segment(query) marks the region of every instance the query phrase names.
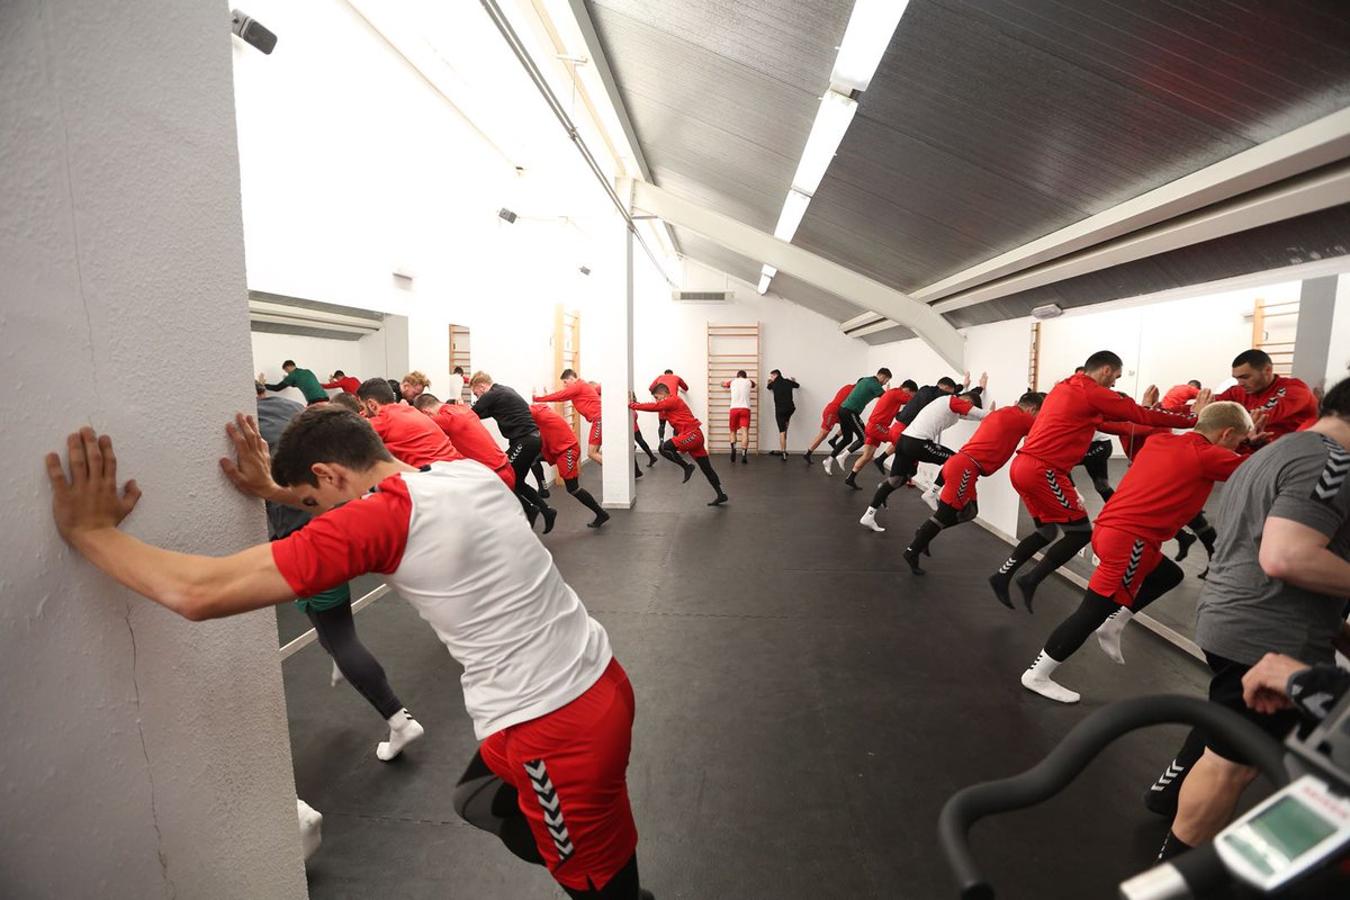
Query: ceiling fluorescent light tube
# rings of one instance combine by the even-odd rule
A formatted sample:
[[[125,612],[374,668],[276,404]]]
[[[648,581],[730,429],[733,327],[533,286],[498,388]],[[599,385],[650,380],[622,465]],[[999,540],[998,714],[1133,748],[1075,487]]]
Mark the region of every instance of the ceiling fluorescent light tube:
[[[788,192],[774,232],[774,237],[784,241],[791,241],[803,217],[810,200],[810,196],[794,189]]]
[[[847,130],[856,111],[857,101],[830,89],[822,98],[820,105],[792,182],[792,188],[809,196],[815,193]]]
[[[891,40],[895,30],[908,4],[908,0],[856,0],[853,7],[831,76],[831,84],[846,92],[866,90]]]

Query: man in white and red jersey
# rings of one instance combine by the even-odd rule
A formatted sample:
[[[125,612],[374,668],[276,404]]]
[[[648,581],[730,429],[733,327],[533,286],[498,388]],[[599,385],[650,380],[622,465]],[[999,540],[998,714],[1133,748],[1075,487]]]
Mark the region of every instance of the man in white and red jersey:
[[[1169,427],[1192,427],[1196,417],[1148,408],[1157,402],[1158,389],[1152,385],[1145,393],[1143,406],[1111,389],[1121,375],[1123,361],[1111,351],[1099,351],[1088,358],[1083,371],[1058,383],[1049,393],[1029,435],[1010,465],[1010,479],[1032,518],[1037,529],[1015,547],[1011,556],[988,581],[1000,602],[1010,607],[1009,587],[1017,569],[1043,548],[1049,548],[1034,570],[1016,580],[1028,611],[1032,611],[1034,592],[1040,583],[1084,547],[1091,538],[1090,520],[1068,472],[1080,462],[1102,420],[1125,421]],[[1202,392],[1195,405],[1197,413],[1210,398]],[[1063,537],[1053,540],[1061,529]]]
[[[471,408],[457,403],[443,403],[434,395],[425,391],[414,398],[413,407],[431,419],[464,457],[474,460],[492,469],[514,493],[515,487],[515,472],[506,454]]]
[[[665,384],[657,384],[653,390],[655,401],[650,403],[629,403],[630,409],[637,411],[663,412],[675,431],[674,436],[660,444],[658,451],[661,456],[680,466],[684,472],[683,482],[687,483],[695,470],[695,465],[685,462],[680,454],[688,452],[716,492],[716,498],[706,505],[719,506],[726,503],[728,498],[722,489],[719,477],[712,467],[707,452],[700,422],[681,398],[672,395]]]
[[[921,524],[902,556],[915,575],[925,574],[919,564],[920,556],[927,552],[930,544],[942,530],[974,519],[978,513],[976,485],[979,478],[992,475],[1005,465],[1019,443],[1029,432],[1045,398],[1044,393],[1028,392],[1021,396],[1015,405],[991,411],[964,445],[943,464],[942,473],[943,484],[934,514]]]
[[[1095,631],[1102,649],[1119,664],[1125,663],[1120,648],[1120,634],[1132,616],[1183,581],[1182,569],[1162,554],[1161,546],[1202,509],[1216,482],[1225,481],[1245,459],[1234,451],[1251,434],[1252,420],[1241,404],[1214,401],[1201,409],[1195,429],[1182,434],[1162,433],[1150,436],[1098,517],[1092,532],[1092,547],[1099,560],[1079,607],[1053,631],[1042,651],[1020,678],[1024,688],[1062,703],[1076,703],[1081,696],[1052,680],[1051,675]]]
[[[751,421],[751,395],[757,383],[748,377],[746,370],[739,370],[734,378],[722,381],[721,386],[730,392],[730,403],[728,416],[731,462],[736,463],[736,446],[739,438],[743,449],[742,463],[748,463],[748,450]]]
[[[1298,378],[1274,374],[1272,359],[1260,349],[1250,349],[1238,355],[1232,362],[1232,376],[1239,383],[1217,395],[1213,399],[1238,402],[1253,415],[1258,433],[1242,448],[1242,452],[1250,453],[1267,443],[1284,435],[1303,430],[1317,422],[1319,417],[1319,402],[1307,384]]]
[[[65,541],[119,583],[194,621],[232,615],[319,593],[363,573],[379,572],[420,613],[463,669],[460,685],[480,745],[454,792],[454,806],[467,821],[498,836],[517,857],[544,864],[572,898],[647,898],[638,885],[635,826],[625,783],[635,705],[631,685],[611,650],[608,637],[563,578],[519,511],[515,497],[491,471],[473,461],[435,462],[421,471],[393,459],[365,419],[326,404],[303,412],[287,427],[272,459],[251,418],[240,415],[230,429],[238,461],[223,461],[231,480],[246,493],[320,512],[305,528],[279,540],[221,558],[178,553],[147,544],[117,529],[140,497],[134,482],[119,493],[112,441],[88,428],[68,438],[69,480],[57,454],[47,455],[56,524]]]
[[[823,409],[820,430],[803,455],[806,462],[811,464],[813,451],[825,440],[835,426],[839,424],[839,412],[840,406],[853,390],[854,384],[850,383],[841,387],[833,398]],[[834,436],[829,442],[832,457],[836,451],[843,434]]]
[[[589,491],[579,486],[581,454],[579,443],[569,423],[545,404],[533,404],[528,408],[538,428],[542,443],[542,460],[556,467],[558,478],[563,481],[567,492],[594,513],[596,517],[586,527],[599,528],[611,518]]]
[[[1165,410],[1173,412],[1188,412],[1192,404],[1198,395],[1202,386],[1201,382],[1197,380],[1191,380],[1185,383],[1173,386],[1163,395],[1160,405]]]
[[[569,368],[559,374],[564,386],[561,390],[546,395],[537,395],[532,398],[532,403],[561,402],[571,402],[575,410],[591,424],[588,445],[588,456],[595,462],[603,464],[601,448],[602,436],[601,399],[595,385],[580,378],[573,369]]]
[[[654,393],[657,384],[665,384],[670,395],[679,397],[681,391],[688,393],[689,386],[681,377],[673,373],[672,369],[666,369],[663,374],[654,379],[649,388],[649,393]],[[665,440],[667,420],[663,415],[659,415],[658,436],[658,443]]]
[[[855,490],[861,490],[856,481],[857,476],[873,457],[879,446],[891,440],[890,435],[896,416],[900,410],[914,395],[918,388],[917,382],[906,379],[899,387],[886,390],[876,401],[867,421],[864,433],[864,445],[862,454],[853,465],[850,473],[844,483]]]
[[[878,532],[885,531],[876,521],[876,515],[891,493],[913,478],[921,461],[942,465],[955,452],[941,444],[942,433],[960,418],[983,419],[991,410],[982,409],[982,395],[987,383],[987,375],[982,375],[978,386],[966,393],[949,395],[944,391],[938,392],[935,399],[930,399],[907,424],[898,441],[888,477],[878,485],[871,503],[859,522],[863,526]],[[940,471],[937,480],[940,486],[943,480]]]

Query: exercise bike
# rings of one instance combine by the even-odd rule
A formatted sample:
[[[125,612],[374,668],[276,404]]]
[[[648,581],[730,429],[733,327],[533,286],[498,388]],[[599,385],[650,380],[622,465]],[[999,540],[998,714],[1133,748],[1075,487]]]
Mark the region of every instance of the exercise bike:
[[[963,900],[992,900],[996,892],[977,867],[969,843],[968,830],[983,817],[1036,805],[1061,792],[1108,745],[1129,732],[1152,725],[1181,724],[1203,728],[1236,746],[1277,789],[1274,794],[1223,830],[1210,844],[1198,847],[1123,882],[1118,893],[1121,900],[1179,900],[1183,898],[1249,898],[1274,895],[1311,900],[1350,898],[1350,725],[1350,695],[1345,696],[1306,738],[1290,737],[1283,746],[1232,711],[1197,698],[1168,695],[1123,700],[1096,711],[1079,723],[1040,763],[1021,774],[964,788],[946,802],[938,820],[939,839]]]

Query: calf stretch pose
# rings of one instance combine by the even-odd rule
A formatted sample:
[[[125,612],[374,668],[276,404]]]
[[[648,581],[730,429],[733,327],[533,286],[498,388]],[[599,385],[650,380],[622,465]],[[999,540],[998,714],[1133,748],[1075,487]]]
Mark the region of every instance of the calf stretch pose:
[[[900,437],[909,425],[913,422],[920,412],[936,399],[964,391],[969,385],[970,379],[967,371],[960,386],[950,377],[941,377],[936,384],[924,386],[915,391],[913,396],[900,410],[888,436],[892,454],[898,452]],[[881,454],[882,463],[878,466],[882,473],[887,473],[883,462],[888,454]]]
[[[473,461],[437,462],[420,471],[393,459],[365,420],[341,408],[325,404],[296,416],[271,457],[252,420],[240,415],[229,429],[238,459],[222,463],[243,492],[321,513],[304,528],[288,537],[221,558],[177,553],[146,544],[118,529],[141,495],[133,481],[119,492],[112,441],[86,428],[68,439],[69,478],[56,454],[46,457],[57,527],[69,545],[118,582],[193,621],[233,615],[320,593],[364,573],[381,572],[432,628],[461,666],[464,700],[480,744],[454,792],[454,807],[469,823],[496,834],[517,857],[545,865],[571,898],[638,900],[644,896],[638,884],[635,825],[625,783],[635,705],[633,691],[601,625],[592,618],[519,513],[516,499],[495,474]]]
[[[1147,389],[1142,406],[1111,389],[1122,373],[1123,361],[1111,351],[1099,351],[1088,358],[1083,371],[1060,382],[1050,391],[1023,446],[1017,452],[1010,466],[1010,479],[1031,516],[1037,529],[1018,544],[989,582],[999,602],[1012,609],[1009,589],[1017,570],[1043,548],[1046,554],[1031,572],[1016,579],[1028,612],[1033,611],[1034,594],[1040,583],[1088,544],[1091,538],[1090,519],[1068,473],[1081,460],[1099,424],[1105,419],[1187,429],[1195,424],[1195,416],[1150,409],[1157,397],[1157,387]],[[1197,413],[1209,400],[1204,393],[1196,401]]]
[[[972,520],[978,513],[976,486],[978,478],[992,475],[1005,465],[1022,439],[1027,435],[1045,398],[1043,393],[1029,392],[1021,396],[1016,405],[992,411],[985,417],[969,440],[943,464],[942,475],[944,483],[934,514],[921,525],[903,555],[912,572],[917,575],[925,574],[919,563],[920,556],[927,552],[932,541],[945,529]]]
[[[633,415],[633,426],[634,440],[636,444],[649,458],[648,468],[654,466],[658,457],[651,449],[641,431],[639,422],[635,412]],[[642,477],[641,470],[636,470],[636,477]]]
[[[900,435],[889,476],[878,485],[871,503],[859,522],[863,526],[880,533],[885,529],[876,522],[876,515],[891,493],[911,479],[916,473],[920,461],[943,465],[955,452],[941,443],[942,432],[961,417],[982,419],[989,413],[981,408],[981,398],[988,376],[982,376],[979,386],[967,393],[948,397],[927,404]],[[939,471],[937,482],[943,484],[942,475]]]
[[[875,376],[866,376],[858,380],[854,387],[841,403],[838,412],[841,431],[839,448],[835,455],[823,461],[823,466],[827,474],[832,474],[835,464],[842,470],[849,455],[863,446],[865,439],[865,427],[861,417],[868,404],[882,395],[892,376],[889,368],[881,367]]]
[[[1226,481],[1244,458],[1234,451],[1251,434],[1251,417],[1238,403],[1220,402],[1203,407],[1194,430],[1183,434],[1157,434],[1148,440],[1097,519],[1092,532],[1092,546],[1099,560],[1079,607],[1053,631],[1040,654],[1020,677],[1024,688],[1061,703],[1076,703],[1080,695],[1053,681],[1052,673],[1096,631],[1100,647],[1117,663],[1124,664],[1120,643],[1121,633],[1132,617],[1182,581],[1182,569],[1162,554],[1161,545],[1204,506],[1216,482]]]
[[[392,761],[408,745],[424,735],[423,726],[413,717],[395,694],[380,663],[360,640],[355,628],[349,582],[295,601],[313,625],[319,644],[334,662],[338,673],[368,702],[389,725],[389,739],[376,745],[376,757],[383,761]],[[259,384],[257,402],[257,427],[261,437],[271,445],[277,445],[289,422],[302,412],[304,407],[286,398],[266,394]],[[300,530],[312,520],[311,514],[307,511],[268,501],[266,507],[269,540],[280,540]]]
[[[819,432],[810,444],[802,456],[809,465],[812,461],[812,454],[840,421],[839,412],[840,405],[854,389],[854,384],[846,384],[839,389],[834,397],[824,408]],[[838,452],[839,444],[842,439],[842,432],[829,440],[830,456]]]
[[[666,369],[663,374],[654,379],[649,388],[649,393],[654,393],[657,384],[665,384],[671,396],[679,397],[681,392],[688,392],[689,386],[681,377],[673,373],[672,369]],[[658,444],[666,439],[667,418],[663,414],[658,417]],[[648,466],[654,465],[654,459]]]
[[[705,444],[700,421],[695,417],[681,398],[672,395],[663,383],[654,388],[655,401],[650,403],[630,403],[630,408],[637,411],[663,412],[675,431],[675,435],[662,443],[658,449],[661,456],[680,466],[684,472],[683,482],[687,483],[695,470],[695,465],[685,462],[681,455],[682,451],[690,455],[716,492],[715,499],[706,505],[719,506],[726,503],[728,498],[722,489],[719,477],[712,467]]]
[[[532,403],[561,402],[571,402],[576,411],[591,425],[588,443],[588,456],[594,462],[604,464],[601,450],[602,436],[601,401],[599,392],[594,384],[582,380],[573,369],[567,368],[559,376],[564,385],[562,389],[549,394],[534,396]]]
[[[556,510],[550,507],[540,493],[529,486],[526,477],[534,463],[540,458],[541,442],[539,431],[523,398],[510,387],[494,383],[489,373],[478,371],[470,378],[470,389],[476,400],[471,410],[481,419],[494,418],[502,435],[508,442],[506,454],[515,474],[515,492],[531,523],[540,515],[545,521],[544,534],[551,531],[557,514]]]
[[[857,476],[872,458],[880,445],[890,440],[891,428],[900,409],[911,400],[918,388],[917,384],[911,380],[906,380],[897,388],[886,390],[877,401],[868,419],[864,439],[863,453],[853,465],[850,473],[844,483],[855,490],[861,490],[856,481]]]
[[[263,375],[259,375],[257,380],[266,390],[277,392],[293,387],[300,391],[305,398],[307,405],[314,405],[328,402],[330,398],[327,392],[311,370],[298,367],[294,361],[288,359],[281,364],[286,376],[279,382],[274,384],[267,384]]]
[[[786,446],[788,429],[795,410],[793,391],[799,389],[800,385],[795,379],[783,376],[780,369],[772,369],[766,387],[774,396],[775,416],[779,439],[779,453],[783,462],[788,459]]]
[[[568,493],[594,513],[595,517],[586,527],[600,528],[611,518],[589,491],[579,486],[581,453],[579,444],[569,423],[545,404],[533,404],[528,408],[541,436],[543,460],[555,467]]]
[[[431,419],[441,430],[459,453],[486,466],[497,474],[508,488],[514,491],[516,478],[514,469],[505,453],[472,409],[458,404],[444,404],[434,395],[424,391],[413,401],[413,407]]]
[[[730,392],[729,424],[731,462],[736,463],[736,446],[739,438],[742,448],[742,464],[748,463],[748,453],[751,418],[750,399],[756,384],[752,379],[748,378],[746,370],[739,370],[735,378],[721,382],[721,386]]]

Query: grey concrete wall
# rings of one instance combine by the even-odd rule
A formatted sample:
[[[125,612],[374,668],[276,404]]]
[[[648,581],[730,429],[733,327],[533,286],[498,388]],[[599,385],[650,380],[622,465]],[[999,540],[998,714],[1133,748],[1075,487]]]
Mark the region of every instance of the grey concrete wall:
[[[228,9],[225,4],[146,0],[8,0],[0,5],[0,376],[0,453],[7,464],[0,491],[6,526],[0,548],[0,669],[4,724],[0,731],[0,893],[7,898],[297,898],[305,895],[273,612],[195,625],[113,585],[64,546],[53,527],[41,456],[84,422],[115,436],[123,475],[138,477],[146,496],[124,527],[139,537],[180,550],[227,554],[265,536],[261,507],[235,494],[218,472],[227,416],[252,404]]]
[[[1331,340],[1338,282],[1338,276],[1331,276],[1304,280],[1301,287],[1298,320],[1291,374],[1314,387],[1322,384],[1326,376],[1331,348]]]

